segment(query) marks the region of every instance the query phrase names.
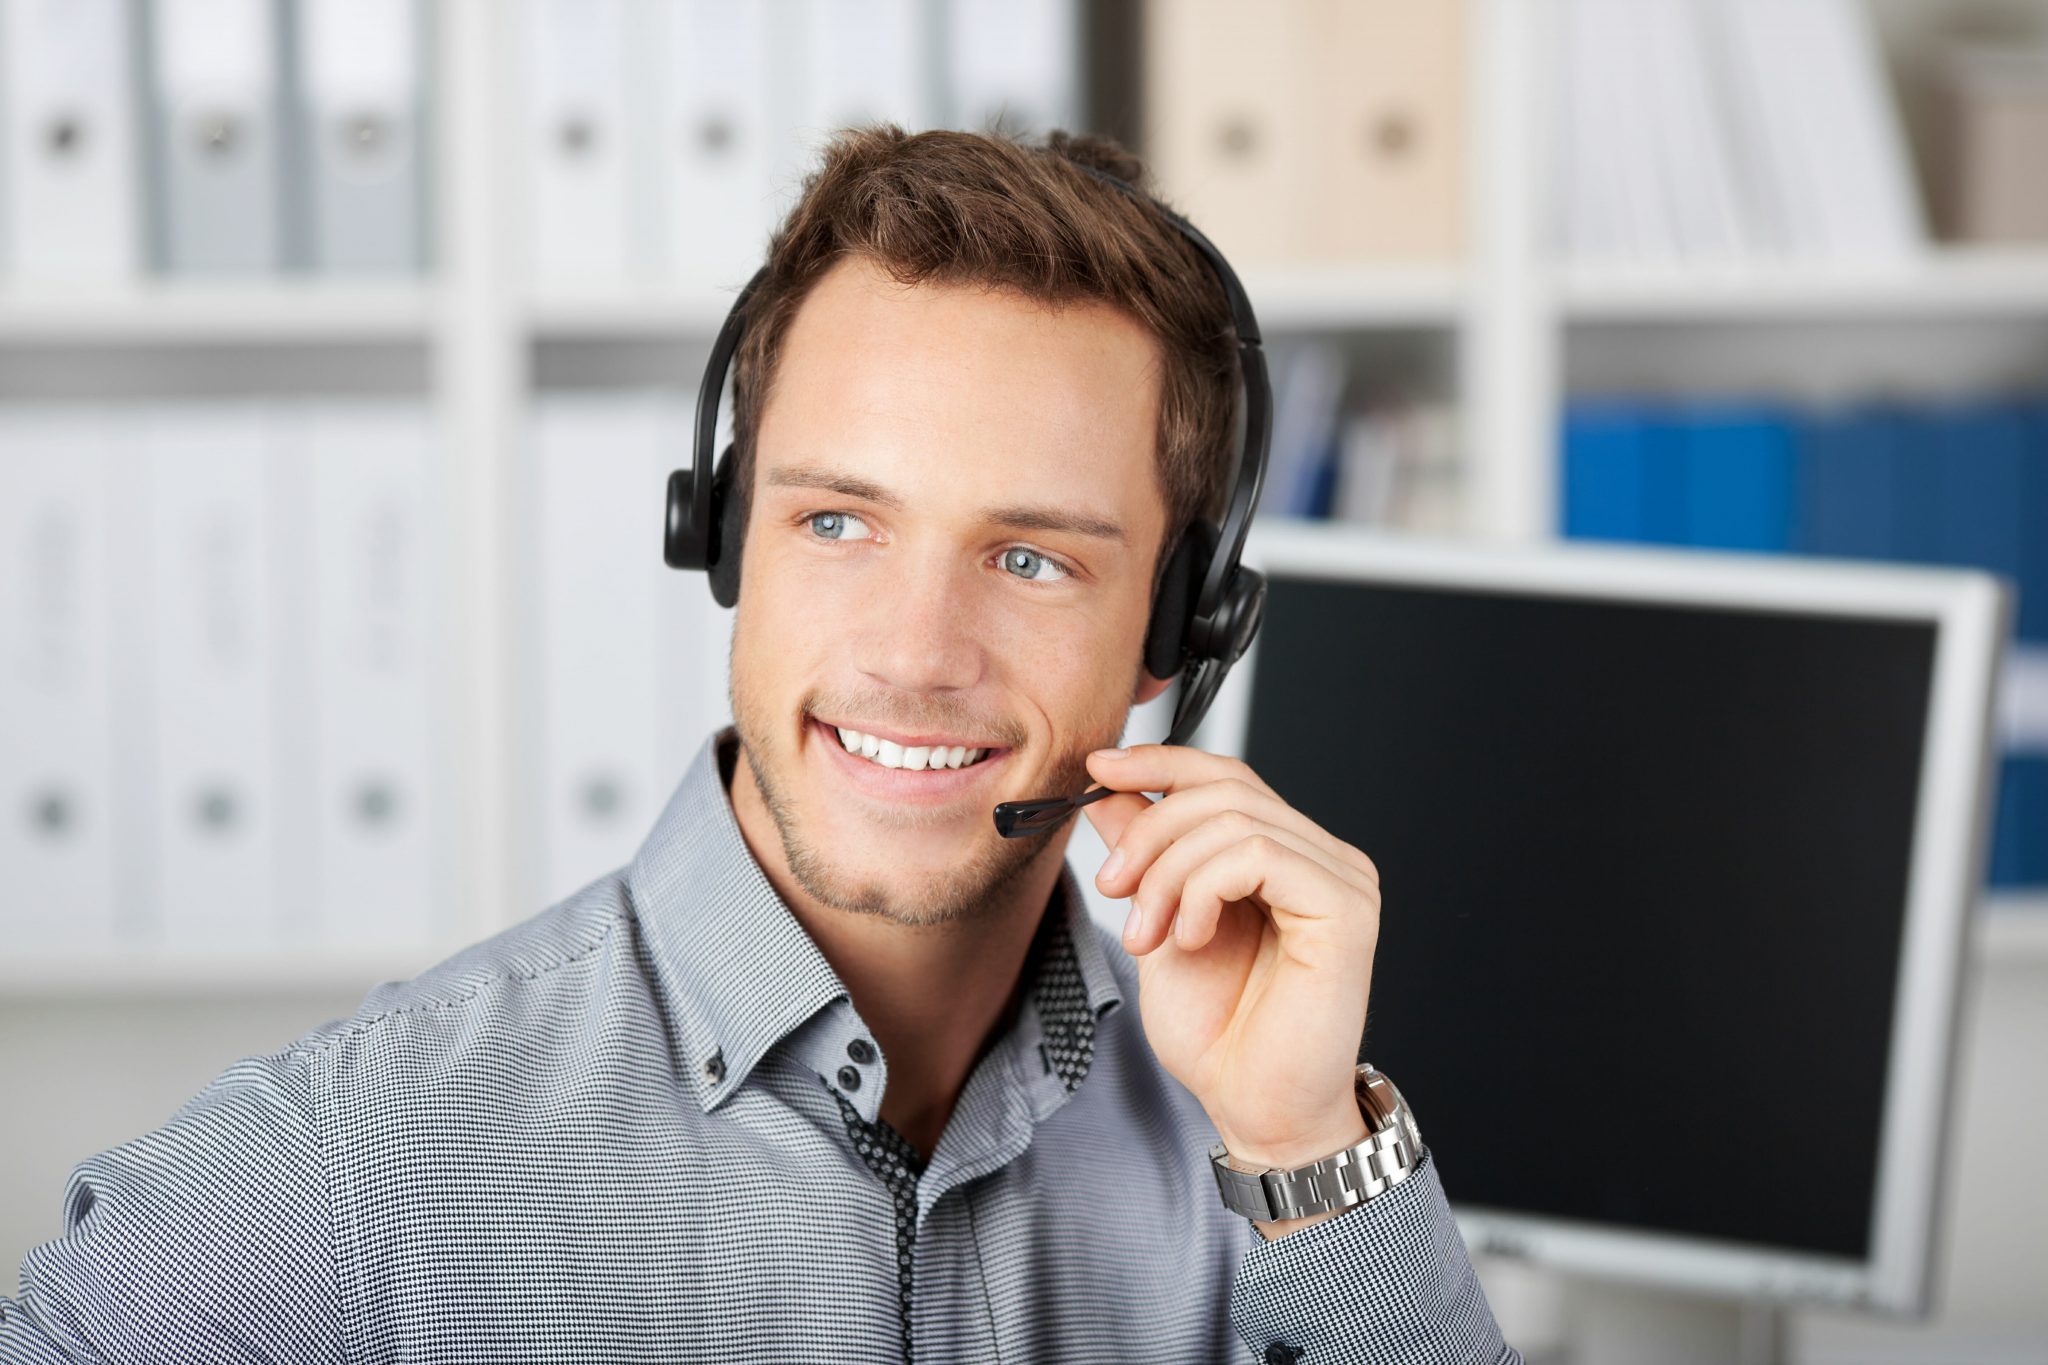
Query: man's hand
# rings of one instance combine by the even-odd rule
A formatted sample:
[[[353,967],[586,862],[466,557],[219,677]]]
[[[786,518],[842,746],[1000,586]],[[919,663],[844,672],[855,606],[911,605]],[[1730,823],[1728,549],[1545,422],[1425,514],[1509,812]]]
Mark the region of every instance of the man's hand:
[[[1242,1166],[1295,1168],[1364,1139],[1368,1131],[1355,1099],[1354,1070],[1365,1019],[1381,904],[1377,869],[1370,859],[1287,805],[1241,761],[1178,746],[1145,745],[1093,753],[1087,767],[1094,780],[1119,792],[1083,809],[1111,852],[1096,880],[1104,894],[1134,900],[1122,942],[1139,960],[1141,1014],[1150,1044],[1164,1067],[1200,1100],[1233,1159]]]

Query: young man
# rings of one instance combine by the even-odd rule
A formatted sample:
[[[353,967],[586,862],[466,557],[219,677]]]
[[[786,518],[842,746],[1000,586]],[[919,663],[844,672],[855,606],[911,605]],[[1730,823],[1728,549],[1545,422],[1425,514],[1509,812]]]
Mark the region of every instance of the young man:
[[[1219,1201],[1211,1144],[1240,1169],[1297,1168],[1361,1143],[1371,1132],[1353,1084],[1381,907],[1373,862],[1293,810],[1242,763],[1179,747],[1113,748],[1130,707],[1163,691],[1140,657],[1164,548],[1224,495],[1236,380],[1229,316],[1215,278],[1154,209],[1074,168],[1079,160],[1135,181],[1142,168],[1111,143],[1055,136],[1045,145],[883,127],[841,136],[775,240],[738,359],[735,495],[747,499],[731,672],[735,727],[709,739],[631,866],[272,1055],[238,1064],[159,1131],[85,1163],[71,1181],[65,1235],[27,1257],[19,1303],[0,1302],[0,1359],[980,1361],[1510,1361],[1424,1150],[1406,1178],[1350,1209],[1251,1225]],[[1063,852],[1072,828],[1006,842],[989,818],[996,802],[1079,790],[1093,780],[1119,792],[1085,811],[1113,851],[1096,884],[1134,905],[1120,945],[1093,927]]]

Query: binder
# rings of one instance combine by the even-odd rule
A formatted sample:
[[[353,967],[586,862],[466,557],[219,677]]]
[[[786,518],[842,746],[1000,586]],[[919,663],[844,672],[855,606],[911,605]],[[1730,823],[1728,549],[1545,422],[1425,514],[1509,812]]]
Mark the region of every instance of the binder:
[[[313,913],[304,936],[324,944],[426,946],[439,937],[434,852],[445,836],[435,778],[436,593],[441,557],[432,514],[433,456],[428,410],[416,402],[313,403],[294,414],[302,429],[294,445],[309,466],[311,500],[298,524],[309,526],[312,538],[315,744],[311,779],[302,789],[314,808]]]
[[[1811,555],[1881,560],[1897,555],[1903,542],[1903,421],[1891,411],[1866,407],[1816,414],[1802,421],[1799,432],[1802,497],[1800,548]]]
[[[802,49],[808,53],[808,77],[796,85],[794,143],[799,165],[812,165],[826,137],[845,127],[890,121],[912,132],[931,126],[936,75],[926,49],[921,0],[805,0]]]
[[[766,255],[768,238],[798,171],[793,146],[783,138],[774,97],[773,10],[764,4],[734,5],[725,0],[678,0],[643,13],[666,21],[656,38],[640,46],[659,60],[661,71],[646,73],[646,87],[659,91],[659,158],[649,179],[663,190],[657,256],[671,276],[688,287],[738,289]]]
[[[527,85],[529,226],[532,269],[544,285],[620,285],[631,275],[630,248],[627,64],[628,0],[522,0]]]
[[[2021,546],[2021,576],[2017,617],[2017,634],[2022,641],[2048,644],[2048,405],[2036,402],[2025,406],[2025,443],[2022,464],[2022,514],[2030,531]]]
[[[550,903],[630,860],[668,792],[656,765],[658,715],[655,587],[665,479],[657,476],[658,406],[651,394],[549,393],[537,400],[533,421],[534,517],[541,656],[534,671],[539,681],[542,801],[539,835],[542,892]]]
[[[1793,547],[1796,488],[1795,447],[1789,421],[1772,409],[1739,405],[1709,405],[1691,409],[1685,424],[1685,544],[1697,547],[1782,553]]]
[[[1936,497],[1932,506],[1934,551],[1942,562],[1986,569],[2017,585],[2024,578],[2023,542],[2028,532],[2024,511],[2024,468],[2026,457],[2026,413],[2015,404],[1975,403],[1938,412],[1929,423],[1937,478]]]
[[[1306,225],[1323,209],[1312,183],[1328,171],[1320,151],[1328,140],[1313,99],[1314,81],[1303,79],[1301,57],[1326,40],[1313,27],[1316,0],[1276,0],[1253,6],[1237,0],[1152,0],[1146,13],[1143,82],[1151,167],[1163,195],[1182,209],[1226,256],[1238,265],[1302,258],[1311,250]]]
[[[256,405],[212,404],[156,408],[141,426],[147,498],[152,511],[149,599],[156,681],[152,710],[158,893],[162,936],[171,949],[258,949],[273,941],[280,887],[274,841],[278,815],[275,752],[277,704],[273,683],[277,629],[269,481],[272,424]]]
[[[940,12],[944,27],[945,119],[949,126],[969,130],[1001,128],[1021,133],[1037,133],[1053,128],[1074,128],[1079,124],[1080,42],[1076,0],[948,0]]]
[[[425,264],[425,102],[421,77],[424,16],[417,0],[295,0],[296,98],[293,114],[294,166],[302,177],[307,264],[315,271],[332,274],[417,272]]]
[[[1318,164],[1308,167],[1311,211],[1300,225],[1305,255],[1318,260],[1446,260],[1458,256],[1463,242],[1467,28],[1464,0],[1319,0],[1312,11],[1313,23],[1296,60],[1314,86],[1306,151]]]
[[[155,260],[164,271],[180,274],[257,274],[275,271],[283,264],[280,60],[277,0],[155,0],[151,35],[152,114],[150,131],[157,197]]]
[[[130,54],[133,38],[128,0],[0,0],[0,181],[0,242],[5,244],[11,274],[26,281],[117,282],[135,275],[141,256]]]
[[[1648,471],[1645,412],[1636,404],[1614,401],[1576,400],[1566,406],[1562,437],[1562,534],[1569,538],[1636,542],[1644,537]]]
[[[0,943],[11,951],[109,943],[115,936],[113,868],[116,850],[110,684],[110,622],[109,427],[93,413],[76,409],[0,410],[0,869]]]

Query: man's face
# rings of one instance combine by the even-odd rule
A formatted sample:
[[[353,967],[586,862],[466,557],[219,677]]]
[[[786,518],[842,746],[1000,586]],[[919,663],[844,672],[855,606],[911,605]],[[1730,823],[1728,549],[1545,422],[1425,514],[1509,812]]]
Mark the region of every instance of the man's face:
[[[924,924],[971,916],[1033,859],[1064,848],[1063,837],[1004,840],[994,832],[991,807],[1004,800],[1070,793],[1086,787],[1085,754],[1117,741],[1132,703],[1157,693],[1139,663],[1154,567],[1166,524],[1154,457],[1160,384],[1157,345],[1135,320],[1099,303],[1051,310],[1008,293],[940,285],[899,286],[864,258],[846,258],[817,282],[791,324],[759,428],[730,675],[736,728],[797,882],[825,904]],[[956,749],[985,751],[978,763],[934,768],[933,756]]]

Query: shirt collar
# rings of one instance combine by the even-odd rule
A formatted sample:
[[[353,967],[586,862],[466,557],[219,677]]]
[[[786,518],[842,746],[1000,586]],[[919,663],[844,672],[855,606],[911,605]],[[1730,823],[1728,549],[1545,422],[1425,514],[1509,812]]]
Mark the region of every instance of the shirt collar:
[[[770,1049],[820,1010],[847,995],[843,982],[769,882],[741,835],[727,789],[727,775],[737,756],[737,739],[729,726],[707,738],[627,871],[633,902],[670,1020],[683,1079],[707,1112],[739,1088]],[[1064,917],[1074,973],[1093,1016],[1099,1017],[1121,1002],[1122,995],[1072,869],[1063,864],[1050,913]],[[1041,977],[1032,984],[1042,997],[1047,983]]]

